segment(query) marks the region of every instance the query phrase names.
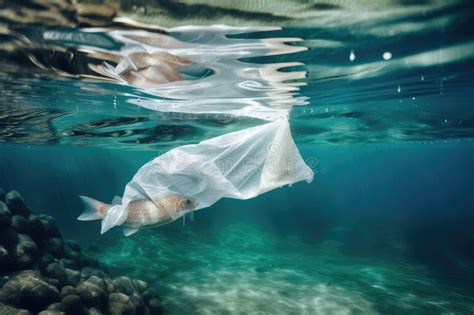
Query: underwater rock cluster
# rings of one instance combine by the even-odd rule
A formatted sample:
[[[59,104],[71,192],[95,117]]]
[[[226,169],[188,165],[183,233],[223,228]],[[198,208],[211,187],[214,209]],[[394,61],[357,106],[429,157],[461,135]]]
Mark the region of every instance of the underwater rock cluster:
[[[24,315],[30,314],[53,315],[68,314],[87,315],[103,314],[116,315],[162,314],[161,302],[146,282],[125,277],[112,278],[108,274],[107,267],[96,259],[83,253],[78,243],[71,240],[64,240],[52,217],[42,214],[33,214],[17,191],[11,191],[6,194],[0,188],[0,315]]]

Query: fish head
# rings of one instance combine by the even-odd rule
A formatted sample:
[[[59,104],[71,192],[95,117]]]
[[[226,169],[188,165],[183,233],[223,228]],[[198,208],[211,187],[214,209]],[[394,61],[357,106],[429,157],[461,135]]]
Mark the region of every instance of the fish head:
[[[179,203],[179,210],[186,211],[190,210],[194,210],[198,205],[198,202],[192,198],[186,197],[182,197]]]
[[[193,210],[198,206],[198,202],[192,198],[181,195],[173,194],[162,197],[154,199],[156,203],[160,205],[160,207],[168,211],[180,211],[185,212]]]

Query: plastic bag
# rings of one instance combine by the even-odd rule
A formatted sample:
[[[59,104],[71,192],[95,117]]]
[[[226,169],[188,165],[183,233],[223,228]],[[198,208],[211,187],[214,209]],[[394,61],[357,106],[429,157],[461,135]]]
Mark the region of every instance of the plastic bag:
[[[291,135],[287,119],[282,119],[271,123],[227,134],[192,145],[181,146],[171,150],[142,166],[126,187],[120,204],[112,205],[103,218],[101,232],[104,233],[113,227],[130,221],[130,209],[138,207],[132,203],[141,200],[155,203],[157,208],[166,210],[168,218],[162,222],[155,220],[154,225],[158,225],[176,220],[188,213],[211,206],[221,198],[249,199],[276,188],[305,180],[309,183],[313,178],[313,172],[304,162],[296,147]],[[192,204],[192,207],[181,206],[169,207],[169,203],[162,201],[170,198],[175,202]],[[142,226],[136,225],[125,230],[125,235],[129,235],[137,231]],[[141,221],[146,220],[142,214]]]

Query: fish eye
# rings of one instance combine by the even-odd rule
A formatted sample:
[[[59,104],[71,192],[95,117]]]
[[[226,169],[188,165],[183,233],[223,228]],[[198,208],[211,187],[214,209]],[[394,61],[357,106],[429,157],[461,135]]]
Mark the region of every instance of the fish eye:
[[[186,202],[188,205],[191,204],[191,200],[189,199],[188,198]]]

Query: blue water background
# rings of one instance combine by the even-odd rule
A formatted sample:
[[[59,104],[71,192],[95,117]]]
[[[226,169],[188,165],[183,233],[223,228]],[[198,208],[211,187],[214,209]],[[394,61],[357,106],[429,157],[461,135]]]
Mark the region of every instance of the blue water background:
[[[428,145],[412,144],[390,145],[348,145],[342,146],[324,145],[300,147],[303,157],[317,159],[315,180],[312,184],[301,183],[270,192],[256,199],[247,201],[223,200],[210,209],[205,209],[197,213],[195,222],[183,228],[180,220],[167,227],[179,234],[181,229],[206,229],[225,226],[238,222],[252,223],[281,237],[297,236],[312,245],[327,240],[342,241],[344,250],[351,255],[382,259],[395,259],[402,255],[427,265],[437,276],[472,288],[474,253],[474,174],[471,170],[474,157],[474,148],[471,142],[457,143],[436,142]],[[55,217],[65,236],[78,239],[87,245],[100,237],[98,223],[77,222],[76,218],[82,210],[78,194],[89,196],[105,201],[120,193],[137,168],[154,156],[153,152],[128,152],[70,147],[29,147],[11,145],[0,148],[0,188],[20,190],[28,204],[36,211],[47,213]],[[407,248],[401,251],[396,248],[397,241]]]

